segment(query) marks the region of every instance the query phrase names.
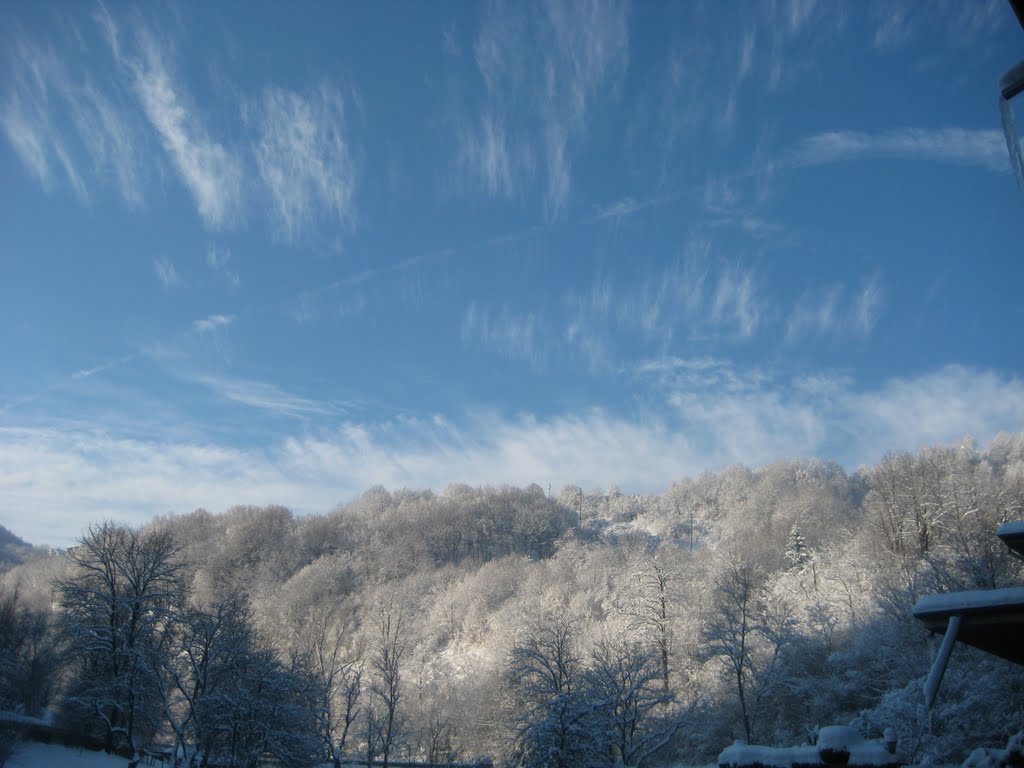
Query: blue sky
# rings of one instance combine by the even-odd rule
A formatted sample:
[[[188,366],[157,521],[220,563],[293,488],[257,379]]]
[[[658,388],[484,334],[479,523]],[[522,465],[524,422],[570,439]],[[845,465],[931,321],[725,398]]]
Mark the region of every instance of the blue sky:
[[[66,544],[99,517],[139,522],[154,513],[280,502],[299,512],[324,512],[375,484],[441,489],[450,482],[567,484],[651,493],[706,469],[800,457],[833,458],[852,470],[893,450],[1024,429],[1022,193],[1014,184],[996,102],[998,77],[1024,54],[1024,36],[1007,2],[791,3],[194,3],[166,4],[12,3],[0,8],[0,361],[0,522],[34,543]]]

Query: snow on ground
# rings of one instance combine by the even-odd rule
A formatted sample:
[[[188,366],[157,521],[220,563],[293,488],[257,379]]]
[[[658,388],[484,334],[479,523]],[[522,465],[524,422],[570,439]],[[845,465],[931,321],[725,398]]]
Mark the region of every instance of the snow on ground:
[[[840,752],[848,754],[848,764],[855,766],[876,766],[886,768],[904,764],[905,760],[902,755],[889,751],[881,740],[865,740],[855,728],[844,726],[828,726],[819,729],[816,746],[806,745],[791,747],[772,747],[751,745],[738,741],[723,750],[718,759],[719,766],[734,768],[749,768],[754,765],[763,768],[791,768],[798,766],[830,765],[835,763],[829,752]],[[895,734],[890,738],[895,746]]]
[[[126,768],[128,761],[124,758],[78,748],[32,742],[23,742],[7,763],[7,768]]]

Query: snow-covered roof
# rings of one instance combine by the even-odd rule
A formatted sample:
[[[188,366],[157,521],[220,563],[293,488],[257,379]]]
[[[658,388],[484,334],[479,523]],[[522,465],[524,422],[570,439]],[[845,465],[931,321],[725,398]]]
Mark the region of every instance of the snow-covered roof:
[[[957,640],[1024,666],[1024,646],[1019,639],[1024,632],[1024,587],[1011,587],[1000,589],[971,591],[931,595],[921,598],[913,609],[913,615],[924,623],[932,632],[945,633],[949,619],[954,616],[961,616]]]
[[[1018,553],[1024,555],[1024,520],[1019,521],[1013,521],[1002,524],[997,530],[997,534],[1003,541],[1006,545]]]
[[[1024,520],[1002,523],[997,530],[997,535],[1001,537],[1005,535],[1024,535]]]
[[[1024,626],[1024,586],[998,589],[979,590],[930,595],[920,598],[911,612],[934,633],[943,633],[944,639],[925,684],[925,704],[930,708],[935,699],[954,644],[958,641],[1024,666],[1024,646],[1019,642]],[[997,534],[1013,551],[1024,555],[1024,520],[1004,523],[997,530]]]
[[[1011,587],[1002,589],[982,590],[928,595],[919,599],[913,610],[914,616],[920,618],[937,614],[945,616],[997,611],[1015,607],[1024,610],[1024,587]]]

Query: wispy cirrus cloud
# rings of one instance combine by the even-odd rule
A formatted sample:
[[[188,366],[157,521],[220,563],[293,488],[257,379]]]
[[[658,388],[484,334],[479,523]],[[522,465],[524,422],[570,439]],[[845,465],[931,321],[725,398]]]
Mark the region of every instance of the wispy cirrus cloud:
[[[586,358],[592,370],[615,369],[623,359],[633,358],[640,349],[665,351],[674,340],[736,342],[751,338],[763,330],[770,309],[758,267],[748,259],[726,260],[715,255],[710,239],[697,237],[688,242],[681,254],[662,267],[650,270],[639,280],[616,280],[606,273],[597,273],[588,291],[573,291],[567,296],[564,341]]]
[[[523,168],[529,167],[528,154],[526,160],[512,158],[502,118],[484,112],[480,117],[479,125],[467,124],[462,126],[457,162],[464,174],[477,180],[489,195],[510,198],[514,197],[519,187],[520,179],[513,177],[521,174]]]
[[[332,404],[316,401],[291,394],[272,384],[257,381],[209,375],[196,375],[192,380],[206,387],[216,395],[230,401],[277,415],[296,418],[303,418],[333,414],[338,411]]]
[[[786,237],[786,230],[782,225],[766,217],[762,211],[764,204],[769,197],[774,169],[762,167],[755,172],[739,176],[709,175],[704,182],[703,191],[704,208],[709,226],[717,228],[727,227],[740,231],[756,240],[762,240],[772,237]]]
[[[461,326],[461,340],[466,345],[478,343],[495,350],[501,355],[511,359],[524,359],[535,365],[540,363],[542,352],[539,341],[541,334],[541,318],[533,312],[515,313],[504,307],[498,312],[493,312],[487,307],[474,301],[466,307]]]
[[[820,48],[831,45],[846,13],[845,8],[809,0],[786,2],[759,3],[740,14],[720,14],[720,6],[695,3],[675,5],[667,16],[678,21],[666,24],[669,41],[661,72],[652,80],[644,108],[635,110],[631,134],[658,137],[657,170],[662,185],[671,184],[682,166],[694,165],[693,142],[716,147],[732,139],[736,131],[751,127],[751,114],[758,109],[755,94],[777,91],[792,83],[814,66]]]
[[[879,276],[876,274],[867,282],[856,296],[853,307],[853,321],[856,328],[865,336],[871,333],[878,321],[884,297],[884,290]]]
[[[475,60],[487,94],[481,120],[464,119],[459,127],[458,165],[464,176],[490,194],[511,198],[520,193],[524,185],[534,180],[540,184],[545,213],[550,219],[564,212],[572,189],[572,146],[586,136],[591,105],[621,77],[628,59],[629,36],[625,8],[623,4],[550,0],[535,14],[525,16],[515,10],[494,6],[486,14],[474,47]]]
[[[761,321],[762,310],[757,283],[758,277],[755,269],[738,265],[730,265],[723,269],[719,275],[711,300],[711,316],[714,323],[720,327],[730,328],[742,338],[748,338],[756,332]]]
[[[877,25],[873,40],[875,47],[882,48],[897,48],[910,38],[911,30],[909,22],[913,10],[908,6],[897,3],[889,3],[883,8],[879,6],[880,11],[876,21]]]
[[[205,334],[226,327],[234,322],[234,315],[212,314],[205,318],[193,322],[193,329],[200,334]]]
[[[693,357],[671,355],[641,361],[627,368],[620,369],[619,373],[644,378],[655,378],[664,390],[674,393],[713,390],[720,392],[735,392],[747,390],[762,384],[766,377],[758,368],[739,369],[727,359],[708,355]]]
[[[873,333],[885,311],[887,289],[880,273],[869,273],[845,286],[836,283],[812,284],[796,299],[783,298],[770,288],[780,276],[757,257],[731,255],[728,259],[711,238],[699,236],[690,239],[677,257],[645,270],[633,269],[628,278],[600,270],[587,290],[571,292],[566,296],[562,340],[567,347],[584,358],[593,372],[616,370],[639,358],[669,354],[688,344],[740,345],[758,337],[774,345],[780,337],[789,344],[811,336],[835,341],[852,337],[866,338]],[[538,345],[552,347],[552,334],[539,335]]]
[[[125,103],[120,91],[110,98],[95,84],[88,82],[78,91],[80,95],[74,106],[74,120],[81,138],[91,158],[95,179],[113,175],[123,199],[132,206],[140,206],[144,200],[143,187],[146,176],[143,158],[145,143],[133,114]]]
[[[855,131],[829,131],[811,136],[803,140],[790,155],[789,162],[796,166],[815,166],[869,158],[925,159],[964,165],[971,165],[995,171],[1003,171],[1008,169],[1004,138],[1001,132],[995,130],[954,128],[929,129],[903,128],[874,133]]]
[[[152,167],[147,158],[147,129],[153,129],[207,227],[221,229],[241,217],[244,165],[234,151],[212,138],[183,83],[174,77],[171,56],[140,21],[125,34],[108,9],[101,3],[91,15],[114,60],[113,77],[94,60],[84,67],[78,59],[89,36],[69,21],[68,38],[59,49],[38,44],[23,35],[15,38],[8,50],[11,75],[6,83],[0,126],[28,171],[48,190],[66,183],[82,201],[90,201],[94,189],[113,184],[124,201],[133,207],[143,205],[145,182]]]
[[[940,33],[954,45],[972,45],[980,39],[990,39],[997,29],[1006,22],[1006,4],[995,0],[980,0],[970,3],[963,3],[947,0],[922,5],[911,0],[895,0],[870,6],[870,17],[875,26],[873,41],[875,47],[883,49],[897,49],[909,43],[916,35]]]
[[[827,334],[835,330],[840,321],[842,291],[839,286],[830,286],[828,288],[806,293],[798,300],[787,319],[785,336],[788,341],[795,341],[808,334]]]
[[[191,105],[183,85],[173,79],[167,55],[147,30],[138,30],[139,55],[125,60],[132,76],[134,88],[145,115],[157,133],[181,180],[193,197],[199,214],[208,227],[219,229],[233,223],[242,212],[242,192],[243,166],[239,158],[226,147],[210,137],[196,109]],[[120,56],[120,48],[114,51]]]
[[[131,354],[88,368],[79,370],[73,373],[71,377],[74,380],[78,380],[90,378],[104,372],[127,363],[135,358],[135,354]]]
[[[216,247],[212,246],[207,249],[206,258],[207,264],[209,268],[222,274],[227,281],[233,286],[237,288],[240,283],[240,277],[238,272],[228,267],[232,257],[230,249],[222,247]]]
[[[581,293],[571,292],[567,298],[568,315],[563,336],[566,342],[578,350],[586,359],[592,371],[614,366],[612,343],[615,337],[614,332],[622,320],[620,303],[616,296],[616,288],[608,274],[597,273],[588,291]]]
[[[325,82],[318,88],[302,93],[276,88],[265,88],[261,100],[245,108],[246,119],[255,127],[258,136],[252,148],[259,174],[270,196],[280,232],[286,242],[295,243],[306,237],[318,221],[345,226],[351,225],[354,220],[356,171],[345,130],[346,123],[343,99],[338,90]]]
[[[121,197],[133,207],[143,203],[143,140],[135,117],[118,82],[107,80],[100,85],[87,71],[74,66],[75,46],[67,44],[60,49],[36,43],[16,30],[7,52],[9,59],[0,126],[25,167],[48,192],[66,183],[82,201],[90,201],[93,190],[113,182]]]
[[[761,279],[756,265],[742,261],[727,261],[714,255],[711,239],[697,238],[687,244],[682,254],[646,282],[639,298],[632,301],[633,313],[639,317],[645,330],[668,341],[680,330],[690,337],[708,336],[723,339],[746,339],[759,331],[765,314],[765,300],[760,283]]]
[[[46,190],[52,189],[60,175],[81,199],[87,198],[87,190],[70,149],[68,140],[58,128],[53,114],[54,108],[66,100],[66,94],[70,93],[70,84],[57,54],[51,49],[41,47],[24,38],[16,41],[10,50],[9,77],[4,107],[0,119],[5,135],[26,168]]]
[[[618,219],[628,217],[645,210],[663,205],[671,201],[674,197],[670,195],[661,195],[637,200],[631,196],[626,196],[596,208],[596,216],[597,220]]]
[[[869,336],[877,324],[882,308],[884,292],[880,277],[876,274],[866,281],[858,291],[850,292],[837,285],[807,291],[797,301],[786,320],[785,339],[792,342],[809,335],[823,336],[837,334],[844,335]]]
[[[176,285],[178,281],[178,276],[174,264],[165,256],[160,256],[154,257],[153,262],[155,271],[158,278],[163,285],[167,287],[172,287]]]

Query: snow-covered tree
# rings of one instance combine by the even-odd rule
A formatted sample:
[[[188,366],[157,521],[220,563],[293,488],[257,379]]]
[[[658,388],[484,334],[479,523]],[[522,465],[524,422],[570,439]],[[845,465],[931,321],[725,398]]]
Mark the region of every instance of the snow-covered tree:
[[[29,604],[17,589],[11,590],[0,588],[0,709],[35,716],[48,704],[56,689],[59,666],[53,643],[50,611],[44,607]]]
[[[360,713],[360,700],[363,684],[363,661],[358,651],[351,648],[348,627],[342,623],[333,621],[331,616],[322,613],[309,628],[311,646],[308,657],[312,672],[318,684],[317,719],[326,755],[337,768],[349,747],[354,725]]]
[[[668,744],[677,731],[686,723],[689,709],[676,706],[675,695],[665,688],[659,654],[648,644],[626,639],[606,640],[599,642],[592,652],[586,674],[586,698],[596,706],[595,717],[609,737],[612,759],[626,766],[639,766]]]
[[[513,728],[515,737],[512,759],[524,768],[581,768],[606,761],[608,754],[607,734],[600,726],[599,705],[586,696],[583,660],[578,647],[575,624],[570,618],[560,614],[535,622],[512,650],[508,671],[508,677],[514,698]]]
[[[137,530],[109,521],[90,527],[78,546],[67,551],[71,572],[57,583],[62,612],[62,628],[72,680],[64,707],[85,730],[101,738],[107,751],[119,750],[137,757],[140,737],[153,731],[159,716],[158,671],[165,637],[170,630],[172,609],[181,599],[183,563],[179,546],[169,532],[158,530]]]
[[[763,589],[763,577],[749,564],[739,561],[727,563],[715,582],[713,603],[703,629],[704,651],[708,658],[719,658],[736,691],[738,708],[746,741],[752,741],[763,702],[780,680],[780,660],[783,649],[790,639],[793,624],[789,609],[784,603],[766,601]]]
[[[369,685],[372,701],[367,705],[368,727],[368,743],[375,742],[385,768],[388,764],[402,731],[403,723],[400,710],[404,695],[403,678],[403,658],[406,648],[405,606],[399,601],[389,597],[380,600],[378,607],[377,631],[370,657],[370,666],[373,672]]]
[[[801,570],[808,565],[812,557],[811,553],[808,548],[802,531],[799,525],[794,523],[790,530],[788,535],[785,556],[787,562],[789,566],[795,569]]]
[[[628,572],[630,581],[623,585],[622,594],[624,607],[632,629],[656,651],[663,690],[668,691],[670,687],[671,657],[673,650],[673,627],[682,596],[683,574],[679,560],[679,553],[669,544],[655,550],[644,548],[631,558]]]
[[[254,628],[253,615],[242,596],[227,597],[207,610],[192,606],[181,614],[178,634],[164,671],[173,688],[165,699],[165,714],[182,752],[188,753],[202,765],[219,764],[236,767],[255,765],[263,753],[270,753],[287,765],[311,765],[322,754],[317,724],[318,703],[322,697],[318,682],[310,673],[310,660],[295,654],[287,656],[261,643]]]

